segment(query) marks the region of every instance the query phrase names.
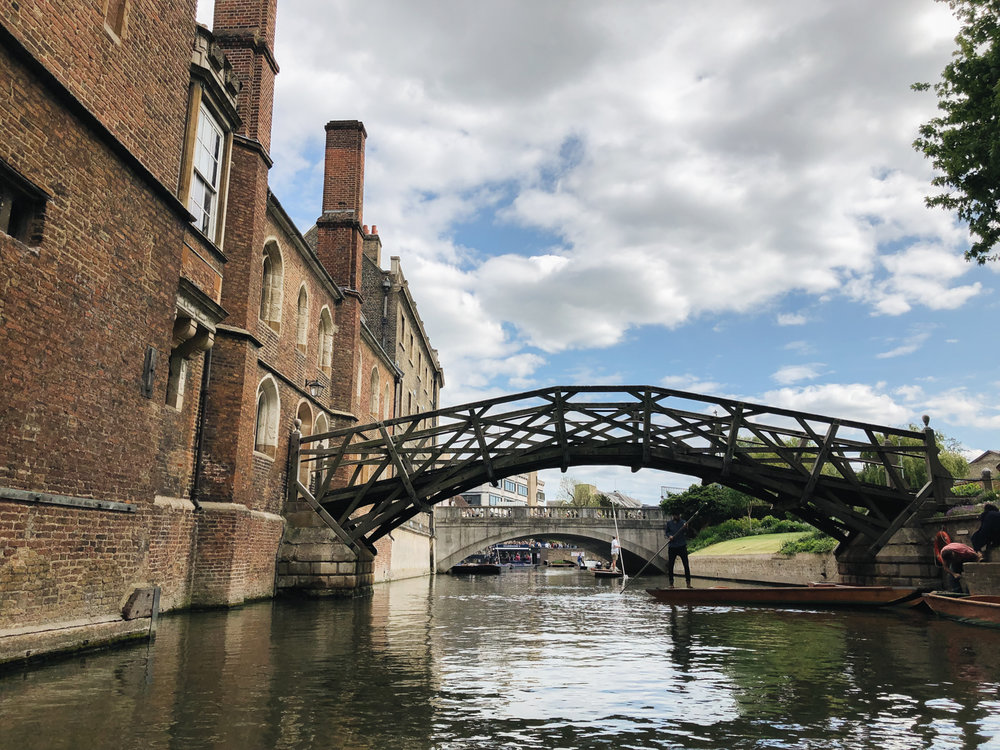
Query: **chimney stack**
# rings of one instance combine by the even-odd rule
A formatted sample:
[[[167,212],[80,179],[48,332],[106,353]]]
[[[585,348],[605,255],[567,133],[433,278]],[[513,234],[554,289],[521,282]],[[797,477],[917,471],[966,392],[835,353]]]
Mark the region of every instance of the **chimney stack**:
[[[317,221],[317,254],[333,279],[341,286],[354,290],[360,290],[364,231],[362,224],[366,132],[363,124],[358,120],[330,121],[326,126],[326,143],[322,215]]]
[[[277,0],[215,0],[214,11],[213,34],[223,49],[243,85],[238,101],[239,114],[243,123],[239,134],[258,142],[265,154],[269,153],[273,105],[274,81],[279,69],[274,56],[274,46]]]

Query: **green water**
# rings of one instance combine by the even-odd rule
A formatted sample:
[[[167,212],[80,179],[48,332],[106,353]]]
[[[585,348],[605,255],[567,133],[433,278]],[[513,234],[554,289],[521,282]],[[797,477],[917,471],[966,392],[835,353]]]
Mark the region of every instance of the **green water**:
[[[636,584],[621,594],[619,581],[598,581],[576,570],[509,571],[498,577],[416,579],[379,587],[369,600],[262,603],[227,612],[183,614],[162,618],[156,644],[98,653],[0,676],[0,749],[46,748],[225,748],[251,750],[270,748],[875,748],[1000,748],[1000,631],[943,621],[911,612],[781,611],[741,607],[693,608],[657,604]]]

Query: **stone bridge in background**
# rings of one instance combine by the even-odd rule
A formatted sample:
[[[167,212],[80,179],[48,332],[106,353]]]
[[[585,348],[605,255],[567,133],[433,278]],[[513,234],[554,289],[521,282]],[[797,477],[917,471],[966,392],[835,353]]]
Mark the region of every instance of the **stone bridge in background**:
[[[666,550],[661,556],[657,554],[666,539],[663,529],[666,518],[660,508],[615,508],[541,507],[439,507],[434,508],[435,546],[435,567],[438,572],[445,572],[466,557],[490,546],[512,540],[529,538],[563,541],[585,549],[604,559],[609,559],[611,538],[617,535],[622,548],[622,562],[626,573],[635,572],[650,562],[647,573],[666,572]]]

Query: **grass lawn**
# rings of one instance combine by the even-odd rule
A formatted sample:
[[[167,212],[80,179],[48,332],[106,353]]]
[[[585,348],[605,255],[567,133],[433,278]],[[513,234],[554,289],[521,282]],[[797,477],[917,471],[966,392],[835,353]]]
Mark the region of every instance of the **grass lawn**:
[[[785,542],[802,537],[809,532],[789,532],[758,535],[729,540],[715,544],[693,553],[692,556],[701,555],[772,554],[777,552]]]

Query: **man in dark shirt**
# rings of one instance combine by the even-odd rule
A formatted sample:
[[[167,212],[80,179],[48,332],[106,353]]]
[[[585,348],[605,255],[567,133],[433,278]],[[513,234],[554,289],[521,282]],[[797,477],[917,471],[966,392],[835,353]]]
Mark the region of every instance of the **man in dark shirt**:
[[[1000,546],[1000,511],[993,503],[987,503],[980,517],[980,527],[971,537],[972,545],[976,552],[983,552],[983,561],[990,561],[990,555],[991,549]]]
[[[688,557],[686,531],[688,522],[681,519],[679,513],[674,513],[664,528],[665,534],[668,538],[668,562],[667,569],[670,587],[674,586],[674,568],[676,560],[679,556],[682,562],[687,586],[691,588],[691,578]]]

